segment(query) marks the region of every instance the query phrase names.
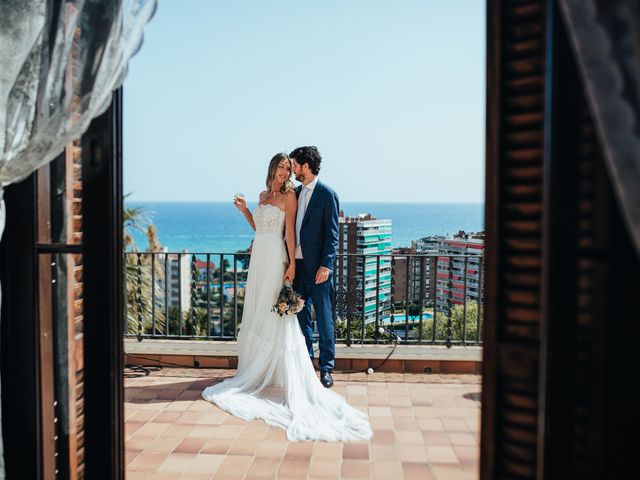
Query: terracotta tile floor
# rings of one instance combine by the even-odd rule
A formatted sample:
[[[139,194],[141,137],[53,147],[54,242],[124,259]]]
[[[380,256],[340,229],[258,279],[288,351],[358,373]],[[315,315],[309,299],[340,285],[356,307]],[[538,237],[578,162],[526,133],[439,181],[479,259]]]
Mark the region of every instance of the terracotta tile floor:
[[[257,420],[246,422],[231,416],[199,397],[205,387],[234,374],[235,370],[165,368],[145,376],[125,378],[126,458],[128,480],[149,479],[199,479],[308,478],[355,479],[360,478],[441,480],[478,479],[481,376],[477,375],[376,373],[372,375],[334,373],[335,391],[346,397],[351,404],[369,413],[374,435],[370,441],[354,442],[287,442],[284,431]]]

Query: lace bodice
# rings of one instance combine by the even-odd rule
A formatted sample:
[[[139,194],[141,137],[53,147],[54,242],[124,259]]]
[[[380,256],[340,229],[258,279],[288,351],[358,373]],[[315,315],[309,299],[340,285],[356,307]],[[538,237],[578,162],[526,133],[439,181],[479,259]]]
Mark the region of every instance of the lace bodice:
[[[277,233],[282,234],[285,221],[285,212],[277,206],[270,204],[259,204],[254,211],[253,217],[256,227],[256,234],[267,233]]]

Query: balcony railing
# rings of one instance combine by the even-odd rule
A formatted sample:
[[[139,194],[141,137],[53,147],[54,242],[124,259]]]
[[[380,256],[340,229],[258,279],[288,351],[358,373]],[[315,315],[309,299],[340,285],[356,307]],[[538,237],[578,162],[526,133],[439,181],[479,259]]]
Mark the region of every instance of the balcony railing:
[[[392,254],[379,255],[341,254],[337,257],[333,278],[334,285],[333,312],[337,343],[387,343],[396,340],[409,344],[452,345],[482,345],[484,258],[478,255]],[[235,340],[241,321],[250,255],[246,253],[217,253],[165,252],[159,253],[125,252],[126,308],[125,312],[126,336],[142,340],[146,338],[219,340]],[[465,266],[458,276],[447,268],[445,279],[438,273],[441,258],[450,262],[454,259]],[[465,273],[472,262],[480,269],[475,276]],[[363,272],[361,265],[367,261],[372,262]]]

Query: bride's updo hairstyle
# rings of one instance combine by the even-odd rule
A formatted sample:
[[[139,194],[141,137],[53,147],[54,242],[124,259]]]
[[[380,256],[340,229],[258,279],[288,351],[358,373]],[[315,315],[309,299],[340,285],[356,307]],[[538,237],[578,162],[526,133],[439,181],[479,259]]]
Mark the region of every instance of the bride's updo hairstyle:
[[[277,170],[281,163],[285,161],[288,165],[291,173],[293,170],[293,165],[292,161],[286,153],[277,153],[271,160],[269,164],[266,185],[268,193],[273,193],[272,188],[276,178]],[[280,193],[284,193],[294,190],[294,185],[290,178],[285,181],[280,189]]]

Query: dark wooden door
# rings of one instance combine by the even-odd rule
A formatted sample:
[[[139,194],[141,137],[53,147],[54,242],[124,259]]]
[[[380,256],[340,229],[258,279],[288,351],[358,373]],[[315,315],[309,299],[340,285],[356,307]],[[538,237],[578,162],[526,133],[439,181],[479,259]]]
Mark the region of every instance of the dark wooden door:
[[[7,477],[41,479],[124,478],[122,392],[122,275],[121,167],[120,129],[121,95],[118,91],[110,110],[93,121],[84,138],[69,145],[59,157],[20,183],[6,189],[7,224],[0,248],[3,296],[2,309],[2,400]]]

